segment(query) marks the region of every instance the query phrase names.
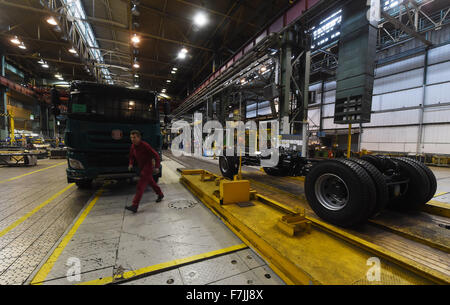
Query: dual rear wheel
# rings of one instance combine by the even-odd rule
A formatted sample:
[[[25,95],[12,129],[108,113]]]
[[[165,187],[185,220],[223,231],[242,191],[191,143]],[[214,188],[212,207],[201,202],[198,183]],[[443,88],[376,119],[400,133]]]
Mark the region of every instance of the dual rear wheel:
[[[319,217],[333,224],[345,227],[351,227],[365,222],[378,214],[387,207],[399,210],[418,210],[433,197],[436,191],[436,178],[430,169],[421,162],[407,158],[394,158],[370,156],[363,159],[338,159],[321,162],[314,166],[306,177],[305,182],[305,193],[311,207]],[[406,181],[406,188],[395,196],[394,188],[395,183],[389,183],[390,179],[384,173],[390,171],[395,173],[398,179]],[[394,165],[394,167],[386,169],[386,164]]]

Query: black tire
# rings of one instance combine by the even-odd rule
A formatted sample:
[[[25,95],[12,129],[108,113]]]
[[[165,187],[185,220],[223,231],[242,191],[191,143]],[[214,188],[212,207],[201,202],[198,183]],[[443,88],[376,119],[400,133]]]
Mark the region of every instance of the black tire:
[[[366,222],[371,211],[376,204],[376,191],[374,183],[369,175],[363,167],[351,161],[337,159],[335,160],[325,161],[315,164],[306,177],[305,182],[305,191],[306,197],[311,207],[317,215],[326,221],[339,226],[346,227],[351,227]],[[333,179],[342,181],[346,190],[346,202],[344,206],[334,210],[329,208],[323,202],[323,197],[330,198],[325,194],[320,192],[323,181],[327,176],[338,177]]]
[[[380,172],[383,172],[383,168],[381,159],[375,156],[371,155],[365,155],[361,157],[361,160],[365,161],[371,164],[377,168]]]
[[[436,194],[437,186],[437,180],[433,172],[423,163],[414,159],[406,158],[397,158],[399,159],[417,164],[425,173],[426,174],[430,184],[430,191],[427,197],[427,202],[431,200],[434,196]]]
[[[380,171],[374,166],[370,163],[364,160],[353,158],[349,160],[358,164],[364,168],[371,177],[375,185],[376,191],[376,205],[374,209],[370,213],[369,217],[372,217],[381,212],[386,207],[389,202],[389,191],[388,186],[385,179]]]
[[[223,176],[229,179],[234,179],[234,176],[238,173],[238,169],[235,161],[234,158],[226,157],[221,156],[220,158],[219,156],[219,165],[221,172]]]
[[[92,186],[92,180],[82,180],[84,181],[79,181],[75,182],[75,183],[79,189],[90,189]]]
[[[408,187],[406,193],[399,197],[393,200],[389,203],[389,207],[400,210],[417,210],[419,209],[428,202],[428,197],[430,193],[430,185],[428,177],[423,169],[415,163],[404,159],[406,158],[398,158],[392,157],[391,160],[395,161],[398,165],[399,170],[401,175],[409,179]]]
[[[265,173],[271,176],[275,176],[279,177],[280,176],[284,176],[283,171],[281,169],[275,168],[271,168],[265,167],[263,168]]]

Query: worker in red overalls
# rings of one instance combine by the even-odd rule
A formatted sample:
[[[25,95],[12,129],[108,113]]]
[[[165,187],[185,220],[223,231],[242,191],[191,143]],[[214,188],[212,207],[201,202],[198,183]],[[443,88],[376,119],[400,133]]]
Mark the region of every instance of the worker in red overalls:
[[[131,132],[130,137],[133,144],[132,145],[130,150],[129,169],[131,172],[135,160],[137,161],[140,172],[140,178],[137,186],[137,190],[131,206],[127,206],[126,209],[136,213],[143,194],[147,185],[150,185],[158,196],[156,202],[161,202],[164,196],[160,188],[153,179],[153,174],[158,174],[160,166],[160,158],[158,153],[146,142],[141,140],[141,133],[135,130]],[[155,168],[153,168],[153,158],[155,161]]]

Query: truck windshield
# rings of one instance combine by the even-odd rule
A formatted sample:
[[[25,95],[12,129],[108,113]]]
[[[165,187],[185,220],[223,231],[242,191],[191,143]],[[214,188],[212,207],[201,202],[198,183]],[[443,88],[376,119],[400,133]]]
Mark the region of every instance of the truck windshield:
[[[158,121],[158,114],[156,110],[156,101],[149,96],[148,100],[134,98],[131,96],[121,96],[104,94],[79,92],[79,93],[72,93],[68,112],[70,117],[83,119],[84,118],[97,121],[121,121],[137,123],[150,122]]]

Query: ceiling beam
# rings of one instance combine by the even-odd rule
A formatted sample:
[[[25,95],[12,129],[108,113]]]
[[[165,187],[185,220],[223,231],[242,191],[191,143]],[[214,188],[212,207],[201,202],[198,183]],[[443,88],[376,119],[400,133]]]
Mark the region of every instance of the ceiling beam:
[[[432,42],[428,40],[422,35],[416,31],[409,27],[405,25],[398,20],[387,13],[383,11],[381,12],[383,18],[384,18],[396,27],[396,28],[401,29],[408,34],[418,39],[428,46],[432,46],[433,44]]]
[[[88,22],[95,25],[105,27],[109,29],[124,32],[129,32],[128,26],[110,20],[98,18],[91,17],[87,17],[87,19],[76,19],[81,21]],[[133,32],[140,36],[150,38],[167,42],[179,45],[211,52],[214,51],[211,49],[207,48],[187,42],[171,39],[148,33],[138,32]],[[44,9],[40,9],[3,0],[0,0],[0,5],[10,6],[39,13],[48,15],[63,16],[63,14]],[[115,41],[115,43],[123,45],[126,44],[123,42]],[[95,39],[100,40],[100,37]]]

